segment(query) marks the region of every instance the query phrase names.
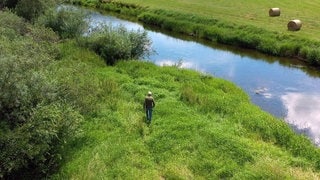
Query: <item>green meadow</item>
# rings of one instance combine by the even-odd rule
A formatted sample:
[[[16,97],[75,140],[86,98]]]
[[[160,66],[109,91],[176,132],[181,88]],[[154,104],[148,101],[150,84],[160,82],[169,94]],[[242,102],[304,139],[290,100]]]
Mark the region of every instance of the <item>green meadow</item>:
[[[241,25],[252,25],[264,29],[298,37],[303,37],[316,40],[320,40],[320,36],[318,32],[320,28],[320,24],[318,20],[318,12],[320,5],[318,0],[304,1],[296,1],[284,0],[280,1],[274,0],[262,0],[258,1],[250,0],[230,0],[226,1],[218,0],[199,0],[195,1],[189,0],[160,0],[156,1],[150,0],[118,0],[121,2],[134,4],[152,9],[163,9],[207,17]],[[294,32],[287,31],[287,23],[293,19],[298,19],[302,21],[302,27],[300,31]],[[280,16],[276,17],[269,17],[269,8],[280,8]]]
[[[26,0],[22,0],[14,4],[4,1],[0,3],[0,48],[1,52],[0,57],[0,179],[155,179],[320,179],[320,150],[305,136],[295,133],[283,120],[275,118],[250,102],[248,95],[233,83],[207,74],[180,68],[180,64],[160,67],[150,62],[138,60],[141,56],[148,52],[149,41],[145,32],[131,32],[124,29],[105,26],[101,29],[92,31],[88,36],[83,36],[86,25],[84,19],[85,15],[72,8],[56,10],[55,1],[50,1],[52,8],[48,7],[49,1],[42,0],[35,6]],[[152,91],[156,104],[151,124],[146,124],[143,101],[147,91]],[[160,11],[148,11],[143,15],[140,8],[134,6],[135,10],[126,9],[127,14],[138,15],[146,20]],[[133,5],[121,4],[112,4],[114,10],[122,10]],[[83,5],[96,6],[99,1],[85,1]],[[13,8],[9,10],[3,7]],[[204,19],[197,17],[199,21]]]

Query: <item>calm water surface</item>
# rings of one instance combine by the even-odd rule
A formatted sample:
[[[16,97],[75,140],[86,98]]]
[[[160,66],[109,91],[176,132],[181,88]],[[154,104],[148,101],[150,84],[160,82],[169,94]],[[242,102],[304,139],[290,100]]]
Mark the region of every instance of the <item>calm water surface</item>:
[[[146,30],[152,42],[153,48],[157,53],[147,58],[160,66],[169,65],[173,65],[182,62],[181,67],[193,69],[219,77],[233,82],[246,91],[251,98],[252,102],[259,106],[264,110],[278,117],[283,119],[296,130],[306,134],[319,146],[320,142],[320,75],[319,70],[313,70],[301,64],[292,65],[292,60],[275,58],[262,55],[255,52],[248,53],[247,50],[225,48],[221,45],[206,44],[174,37],[155,31],[146,29],[141,25],[116,18],[112,16],[100,14],[92,11],[90,19],[90,27],[94,27],[101,23],[111,24],[116,26],[121,24],[130,30]],[[291,61],[290,65],[287,61]]]

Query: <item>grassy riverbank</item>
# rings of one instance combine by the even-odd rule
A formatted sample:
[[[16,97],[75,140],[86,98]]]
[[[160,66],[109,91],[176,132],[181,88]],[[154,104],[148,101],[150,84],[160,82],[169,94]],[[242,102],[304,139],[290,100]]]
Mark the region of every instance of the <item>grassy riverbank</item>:
[[[63,51],[63,60],[59,63],[59,67],[78,67],[75,75],[88,86],[95,87],[99,91],[103,90],[106,94],[102,97],[88,96],[98,105],[93,114],[88,114],[82,128],[83,132],[81,136],[66,146],[63,154],[66,158],[59,171],[50,178],[57,179],[100,179],[106,178],[139,179],[180,178],[184,179],[215,178],[228,178],[249,179],[253,178],[296,179],[312,179],[319,178],[319,166],[320,152],[306,138],[297,135],[283,122],[262,111],[256,106],[251,104],[246,94],[233,84],[223,80],[189,70],[185,70],[174,67],[159,67],[151,63],[135,61],[119,62],[113,67],[105,66],[102,59],[90,52],[77,47],[72,43],[65,43],[60,47]],[[156,102],[153,123],[149,126],[144,122],[144,113],[142,109],[142,103],[145,93],[152,89]]]
[[[101,3],[97,0],[73,0],[74,3],[98,8],[116,12],[120,14],[135,17],[144,23],[157,26],[164,29],[221,43],[247,48],[254,49],[260,52],[270,55],[297,58],[308,62],[312,65],[316,66],[320,66],[320,37],[317,30],[320,26],[317,22],[317,11],[319,7],[318,1],[298,2],[293,3],[288,0],[279,2],[277,1],[238,1],[234,0],[230,1],[205,1],[203,0],[195,2],[190,0],[176,1],[155,1],[149,0],[145,1],[135,0],[105,1]],[[301,31],[287,31],[287,23],[293,19],[300,19],[303,23]],[[269,17],[268,12],[271,7],[277,7],[281,8],[281,15],[278,17]]]

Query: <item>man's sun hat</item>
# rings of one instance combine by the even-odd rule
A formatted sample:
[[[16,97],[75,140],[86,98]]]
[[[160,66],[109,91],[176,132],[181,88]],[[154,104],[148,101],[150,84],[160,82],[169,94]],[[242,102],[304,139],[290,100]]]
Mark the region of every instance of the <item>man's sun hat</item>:
[[[148,95],[152,95],[152,92],[150,91],[149,90]]]

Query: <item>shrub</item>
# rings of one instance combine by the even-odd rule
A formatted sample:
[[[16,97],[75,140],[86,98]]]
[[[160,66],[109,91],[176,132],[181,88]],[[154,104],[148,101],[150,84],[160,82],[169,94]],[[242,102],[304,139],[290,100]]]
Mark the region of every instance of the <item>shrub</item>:
[[[39,27],[30,27],[27,35],[33,38],[33,42],[34,41],[38,43],[57,43],[59,41],[59,37],[52,29],[41,26]]]
[[[57,81],[54,77],[50,76],[47,67],[53,63],[59,52],[54,43],[48,43],[56,40],[56,36],[50,30],[34,27],[20,21],[21,19],[9,13],[4,13],[9,15],[13,19],[6,19],[1,12],[0,18],[5,20],[9,26],[4,25],[0,26],[0,30],[7,34],[0,34],[0,108],[0,162],[0,179],[16,179],[27,178],[22,175],[29,172],[34,175],[41,175],[47,172],[56,166],[60,156],[58,152],[62,147],[64,142],[72,136],[77,129],[82,117],[76,110],[65,101],[63,96],[64,90],[59,88]],[[23,37],[19,31],[20,27],[27,27],[28,31]],[[12,37],[6,37],[8,33]],[[38,178],[31,175],[30,178]]]
[[[53,58],[50,54],[46,53],[51,51],[48,46],[41,46],[38,44],[34,43],[28,39],[22,41],[18,40],[12,41],[4,37],[5,38],[0,38],[1,43],[0,48],[4,53],[0,55],[0,89],[2,93],[0,95],[0,119],[8,121],[13,128],[22,122],[25,122],[29,115],[31,109],[44,99],[47,99],[46,95],[51,93],[50,89],[53,91],[50,84],[46,84],[47,80],[43,73],[39,72],[51,62]]]
[[[19,1],[16,6],[15,10],[16,10],[17,15],[21,16],[29,21],[34,22],[39,16],[43,14],[49,9],[55,6],[55,0],[19,0]]]
[[[50,96],[54,96],[54,86],[48,82],[44,74],[40,73],[39,70],[49,63],[49,56],[42,54],[41,48],[31,42],[25,41],[20,42],[16,41],[11,42],[7,39],[1,39],[1,49],[5,50],[0,59],[1,68],[0,73],[0,77],[1,81],[0,86],[1,93],[0,98],[0,119],[4,127],[1,142],[1,172],[0,176],[4,175],[28,165],[30,162],[24,157],[34,158],[33,154],[31,153],[25,156],[20,156],[22,152],[27,151],[33,146],[26,142],[26,133],[21,133],[19,129],[29,122],[33,110],[37,105],[46,101],[50,101]],[[33,131],[37,131],[36,127]]]
[[[104,26],[94,29],[91,34],[83,38],[79,41],[80,45],[87,47],[95,52],[103,58],[108,65],[114,65],[117,61],[122,60],[135,59],[140,58],[144,56],[148,56],[151,52],[150,46],[151,42],[147,36],[146,31],[140,31],[142,30],[134,31],[129,31],[122,26],[115,27],[109,26],[104,25]]]
[[[9,11],[0,11],[0,27],[5,28],[7,32],[8,30],[12,31],[18,35],[22,35],[26,33],[27,31],[27,27],[26,23],[24,23],[23,19],[22,19],[11,12]]]
[[[61,7],[58,11],[54,10],[52,10],[48,11],[45,15],[39,18],[38,23],[38,24],[43,25],[52,29],[63,39],[68,38],[75,38],[81,36],[87,31],[88,25],[87,21],[86,20],[86,14],[80,10],[78,9],[67,7]]]
[[[77,133],[79,125],[82,120],[82,116],[71,108],[69,105],[57,103],[58,104],[44,105],[46,106],[39,105],[38,107],[34,108],[31,116],[26,123],[10,131],[1,135],[0,140],[0,145],[1,149],[0,156],[1,160],[0,171],[0,177],[6,176],[14,179],[25,174],[29,174],[33,178],[37,177],[38,179],[42,175],[48,172],[51,168],[55,168],[61,158],[58,151],[63,148],[63,144]]]

